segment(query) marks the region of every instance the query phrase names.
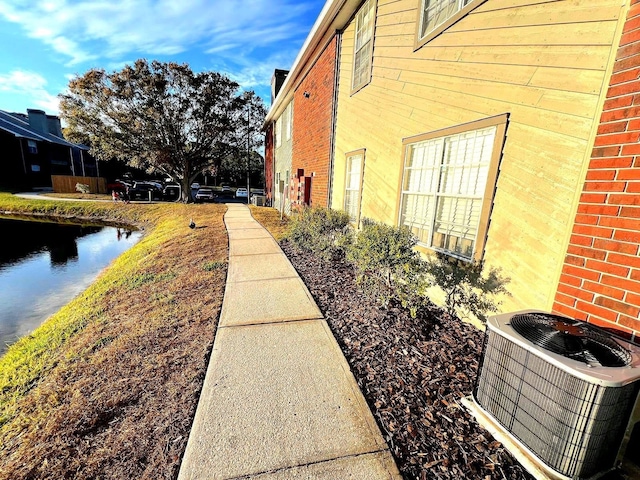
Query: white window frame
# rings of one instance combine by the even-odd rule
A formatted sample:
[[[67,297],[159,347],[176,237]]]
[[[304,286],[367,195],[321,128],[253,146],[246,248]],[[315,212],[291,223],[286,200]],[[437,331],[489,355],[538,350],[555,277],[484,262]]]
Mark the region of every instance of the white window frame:
[[[358,227],[360,220],[362,189],[364,175],[365,149],[361,149],[346,154],[345,171],[345,189],[343,207],[345,211],[349,214],[351,222]],[[359,165],[357,169],[352,168],[355,164]]]
[[[279,116],[276,122],[275,131],[275,147],[278,148],[282,145],[282,128],[283,114]]]
[[[444,31],[463,17],[486,1],[487,0],[421,0],[418,12],[418,18],[416,30],[416,40],[415,49],[419,48]],[[427,15],[428,11],[441,14],[441,18],[438,18],[437,22],[431,25],[427,25],[428,20]],[[448,12],[444,10],[448,8]]]
[[[371,81],[371,77],[373,54],[374,33],[376,16],[376,0],[368,0],[362,5],[355,18],[355,23],[354,42],[352,72],[352,94],[364,87]],[[357,77],[357,68],[360,64],[362,73]]]
[[[404,153],[402,184],[398,213],[398,225],[408,226],[418,238],[418,245],[467,261],[480,260],[483,254],[508,117],[506,114],[431,133],[403,139]]]
[[[27,140],[27,149],[28,153],[33,154],[37,154],[38,152],[38,146],[36,141],[32,140]]]
[[[293,101],[291,101],[287,106],[285,113],[286,117],[286,139],[287,141],[291,140],[292,136],[293,122]]]

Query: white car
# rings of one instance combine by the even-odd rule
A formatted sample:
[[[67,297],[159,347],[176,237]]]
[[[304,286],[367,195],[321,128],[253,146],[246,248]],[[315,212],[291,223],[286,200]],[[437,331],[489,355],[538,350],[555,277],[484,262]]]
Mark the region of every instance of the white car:
[[[214,200],[215,196],[212,188],[206,187],[201,187],[198,191],[195,196],[195,200],[198,201],[210,201]]]
[[[248,197],[248,193],[246,188],[237,188],[235,193],[235,197],[238,198],[246,198]]]

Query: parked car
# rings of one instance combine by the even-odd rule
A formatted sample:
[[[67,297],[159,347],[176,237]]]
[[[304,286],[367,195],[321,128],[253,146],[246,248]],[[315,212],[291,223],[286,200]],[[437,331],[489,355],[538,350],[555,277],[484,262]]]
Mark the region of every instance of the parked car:
[[[233,198],[234,196],[234,192],[232,188],[228,185],[222,184],[219,189],[219,194],[218,196],[222,198]]]
[[[181,189],[180,185],[174,184],[167,184],[163,189],[163,200],[170,201],[176,201],[180,199]]]
[[[195,201],[200,201],[204,202],[209,201],[213,201],[215,197],[214,193],[212,188],[208,187],[200,187],[198,191],[195,196]]]
[[[251,189],[251,197],[258,195],[259,196],[264,196],[264,189],[257,188],[255,189]]]
[[[247,189],[242,187],[236,189],[235,196],[237,198],[247,198],[248,196]]]
[[[163,196],[162,194],[162,190],[156,182],[142,181],[135,181],[132,187],[129,188],[129,200],[149,200],[149,195],[151,192],[151,200],[161,200]]]

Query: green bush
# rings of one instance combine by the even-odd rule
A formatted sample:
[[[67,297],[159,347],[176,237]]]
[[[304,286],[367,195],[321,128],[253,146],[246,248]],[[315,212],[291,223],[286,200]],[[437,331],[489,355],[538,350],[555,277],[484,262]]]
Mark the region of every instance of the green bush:
[[[485,323],[487,317],[487,313],[496,311],[502,302],[496,297],[500,295],[510,295],[505,286],[511,279],[502,276],[498,269],[491,268],[487,274],[483,276],[484,266],[482,262],[466,262],[444,254],[438,253],[426,262],[426,270],[432,279],[434,284],[440,287],[445,293],[445,308],[450,315],[455,316],[460,311],[464,314],[472,314]]]
[[[351,241],[352,235],[349,216],[347,212],[318,207],[306,207],[291,215],[289,227],[285,237],[302,250],[312,252],[325,260],[329,260],[339,257],[343,257],[345,249]]]
[[[425,292],[430,285],[425,272],[424,263],[419,254],[414,248],[417,240],[407,228],[403,227],[398,228],[363,218],[362,229],[357,234],[347,250],[347,259],[353,263],[358,273],[358,281],[364,291],[376,297],[385,307],[393,297],[399,300],[403,306],[409,309],[414,318],[417,314],[418,309],[427,302]]]
[[[356,268],[358,283],[365,293],[374,297],[386,308],[393,298],[410,311],[412,317],[416,317],[419,309],[431,303],[427,293],[428,289],[434,285],[439,287],[445,292],[445,309],[451,316],[471,314],[484,322],[488,312],[496,311],[500,305],[499,296],[509,294],[505,287],[509,279],[501,276],[499,270],[493,268],[484,276],[482,262],[467,262],[439,253],[426,260],[415,249],[417,240],[407,227],[395,227],[363,218],[360,231],[354,232],[350,225],[349,215],[345,212],[324,208],[314,207],[301,209],[292,215],[285,238],[302,250],[310,252],[326,260],[345,258]]]

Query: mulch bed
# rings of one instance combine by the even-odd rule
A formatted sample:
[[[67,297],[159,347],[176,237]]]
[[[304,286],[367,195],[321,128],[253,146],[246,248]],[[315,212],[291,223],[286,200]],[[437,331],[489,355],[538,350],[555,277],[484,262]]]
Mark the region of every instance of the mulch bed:
[[[357,289],[353,267],[341,261],[324,262],[284,241],[281,246],[308,287],[337,339],[405,479],[534,479],[513,457],[479,425],[460,403],[461,398],[470,395],[475,381],[484,335],[473,326],[450,317],[434,306],[419,313],[418,318],[412,319],[406,310],[394,305],[384,309]]]

